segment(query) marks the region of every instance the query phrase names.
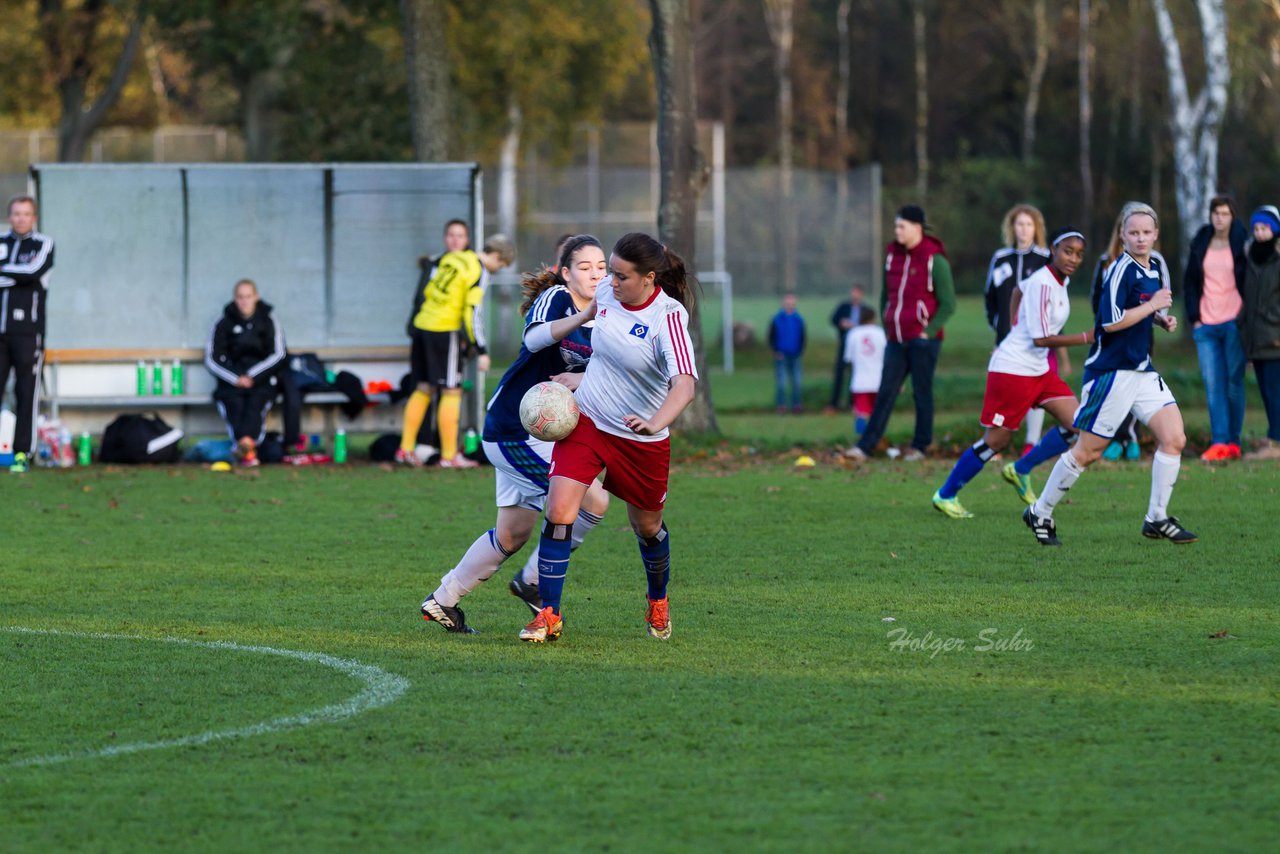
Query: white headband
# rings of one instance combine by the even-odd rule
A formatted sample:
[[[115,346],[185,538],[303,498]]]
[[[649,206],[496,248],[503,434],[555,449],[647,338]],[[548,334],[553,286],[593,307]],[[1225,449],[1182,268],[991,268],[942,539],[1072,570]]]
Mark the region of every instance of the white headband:
[[[1053,242],[1052,248],[1056,248],[1056,246],[1065,240],[1073,237],[1078,238],[1085,242],[1084,235],[1078,231],[1071,231],[1057,237]]]

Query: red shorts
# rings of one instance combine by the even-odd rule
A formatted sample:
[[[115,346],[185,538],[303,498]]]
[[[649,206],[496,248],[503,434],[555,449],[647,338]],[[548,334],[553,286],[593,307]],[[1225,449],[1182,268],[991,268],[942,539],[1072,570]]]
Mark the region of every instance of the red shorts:
[[[986,388],[980,424],[985,427],[999,427],[1011,430],[1016,430],[1029,410],[1047,401],[1062,398],[1074,398],[1073,392],[1054,370],[1038,376],[1024,376],[995,372],[989,373]]]
[[[869,417],[873,410],[877,398],[878,392],[853,392],[852,395],[853,410],[856,415],[864,417]]]
[[[604,470],[604,486],[607,491],[636,508],[647,511],[662,511],[667,492],[670,462],[670,448],[669,437],[655,443],[628,439],[601,432],[584,413],[570,436],[555,442],[548,477],[561,476],[588,485]]]

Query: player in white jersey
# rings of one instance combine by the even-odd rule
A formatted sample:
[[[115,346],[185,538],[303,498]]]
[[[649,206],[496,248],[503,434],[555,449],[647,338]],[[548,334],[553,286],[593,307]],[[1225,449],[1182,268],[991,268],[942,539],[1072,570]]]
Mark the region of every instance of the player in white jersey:
[[[1159,235],[1158,215],[1148,204],[1129,203],[1120,216],[1124,252],[1108,270],[1095,324],[1095,342],[1085,363],[1081,404],[1073,421],[1081,436],[1073,448],[1059,457],[1038,500],[1024,511],[1023,520],[1042,545],[1059,545],[1053,514],[1055,507],[1088,466],[1101,457],[1122,419],[1130,413],[1146,424],[1156,438],[1157,450],[1153,457],[1150,499],[1140,533],[1151,539],[1167,539],[1177,544],[1195,543],[1198,538],[1167,513],[1178,471],[1186,437],[1181,413],[1170,390],[1151,362],[1152,327],[1157,325],[1171,333],[1177,329],[1177,318],[1167,313],[1173,297],[1152,254]]]
[[[647,625],[650,636],[666,640],[671,634],[667,594],[671,545],[663,517],[671,453],[667,428],[693,399],[697,373],[686,307],[694,297],[681,258],[648,235],[631,232],[616,242],[609,260],[610,278],[597,289],[595,307],[581,313],[594,315],[593,354],[576,395],[581,414],[578,425],[570,435],[556,443],[553,453],[544,527],[539,547],[539,593],[544,607],[520,633],[521,640],[536,642],[555,640],[561,633],[560,599],[569,562],[572,526],[588,488],[604,470],[604,488],[627,504],[629,521],[636,535],[648,583]]]
[[[1071,312],[1067,284],[1083,260],[1085,244],[1083,235],[1073,227],[1059,230],[1051,238],[1052,253],[1050,263],[1019,284],[1020,291],[1014,295],[1012,327],[990,358],[981,424],[986,428],[984,436],[961,456],[943,486],[933,496],[932,505],[949,518],[968,518],[972,516],[958,501],[958,492],[998,453],[1007,447],[1029,409],[1039,406],[1051,413],[1062,425],[1045,436],[1017,461],[1006,464],[1001,473],[1028,505],[1036,500],[1028,475],[1035,465],[1064,453],[1073,434],[1072,420],[1079,402],[1048,360],[1051,348],[1085,344],[1094,340],[1091,332],[1061,334]]]

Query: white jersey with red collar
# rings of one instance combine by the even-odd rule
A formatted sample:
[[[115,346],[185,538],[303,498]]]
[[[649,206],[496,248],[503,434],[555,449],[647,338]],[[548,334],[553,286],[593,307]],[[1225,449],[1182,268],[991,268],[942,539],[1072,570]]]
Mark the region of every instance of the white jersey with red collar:
[[[988,371],[1023,376],[1041,376],[1050,370],[1048,359],[1049,348],[1035,346],[1034,340],[1059,334],[1069,318],[1070,306],[1067,287],[1069,279],[1059,280],[1050,265],[1046,265],[1019,284],[1022,293],[1021,302],[1009,333],[994,352],[989,362]]]
[[[596,289],[597,310],[592,335],[592,356],[576,395],[579,408],[605,433],[641,441],[660,441],[668,436],[666,428],[652,436],[640,436],[622,423],[625,416],[634,414],[645,420],[651,419],[667,397],[672,379],[681,374],[687,374],[697,379],[694,351],[688,329],[688,314],[683,305],[658,288],[646,304],[636,307],[623,305],[613,295],[611,278],[604,278]]]

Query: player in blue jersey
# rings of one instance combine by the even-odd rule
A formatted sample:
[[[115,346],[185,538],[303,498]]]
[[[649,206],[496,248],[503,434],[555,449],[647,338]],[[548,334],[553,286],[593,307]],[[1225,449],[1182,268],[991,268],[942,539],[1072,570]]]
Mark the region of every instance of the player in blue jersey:
[[[591,336],[596,286],[607,275],[607,263],[600,242],[590,235],[578,235],[563,241],[556,267],[523,277],[525,326],[521,349],[490,401],[483,433],[484,451],[496,471],[497,524],[478,538],[455,567],[442,578],[439,588],[421,604],[423,618],[440,623],[450,632],[471,633],[459,604],[461,598],[495,573],[506,559],[520,550],[529,539],[548,492],[550,458],[553,444],[530,437],[520,421],[519,404],[525,393],[537,383],[552,380],[576,390],[592,352]],[[598,482],[592,485],[572,526],[572,541],[575,548],[605,514],[609,496]],[[536,548],[525,568],[512,579],[510,589],[536,613],[540,608]]]
[[[1159,235],[1158,214],[1147,204],[1129,203],[1121,213],[1121,235],[1124,251],[1106,273],[1095,325],[1095,341],[1084,364],[1082,399],[1073,424],[1081,432],[1077,444],[1058,459],[1038,500],[1024,511],[1023,519],[1042,545],[1060,545],[1053,516],[1054,508],[1088,466],[1100,458],[1124,417],[1130,413],[1148,426],[1156,440],[1149,504],[1141,531],[1145,537],[1185,544],[1197,541],[1197,536],[1184,528],[1167,511],[1185,443],[1183,419],[1171,391],[1154,368],[1151,357],[1151,332],[1154,324],[1171,333],[1177,329],[1177,318],[1167,314],[1173,295],[1163,283],[1161,265],[1152,252]]]

